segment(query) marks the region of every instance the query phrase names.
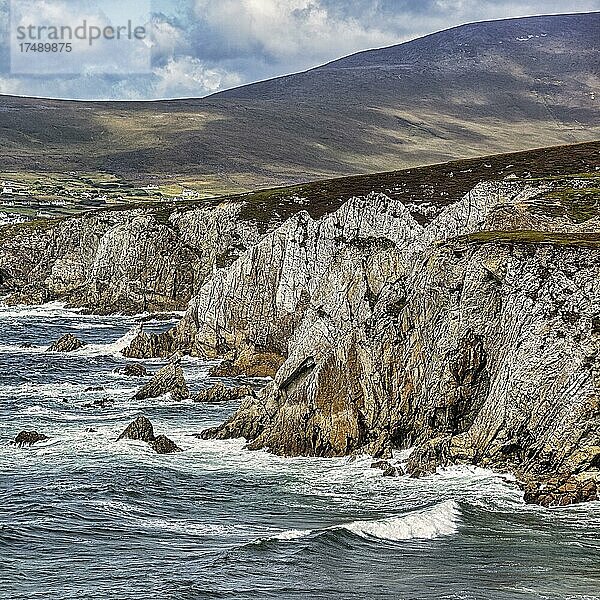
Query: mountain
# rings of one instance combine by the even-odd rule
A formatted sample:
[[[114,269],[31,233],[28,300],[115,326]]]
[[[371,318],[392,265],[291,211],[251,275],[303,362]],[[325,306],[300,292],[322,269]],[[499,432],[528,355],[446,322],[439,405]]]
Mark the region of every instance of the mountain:
[[[600,93],[600,13],[535,17],[477,23],[450,29],[399,45],[355,54],[309,71],[233,89],[202,99],[149,102],[76,102],[1,96],[0,101],[0,141],[3,153],[2,171],[102,171],[142,179],[152,174],[162,177],[182,175],[206,179],[208,188],[242,190],[333,176],[395,169],[504,152],[599,139],[598,100]]]

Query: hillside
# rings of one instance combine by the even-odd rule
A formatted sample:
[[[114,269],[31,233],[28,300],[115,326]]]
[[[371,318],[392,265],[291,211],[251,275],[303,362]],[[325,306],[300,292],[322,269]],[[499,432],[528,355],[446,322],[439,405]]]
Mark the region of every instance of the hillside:
[[[538,17],[470,24],[385,49],[362,52],[303,73],[233,89],[207,98],[153,102],[78,102],[0,97],[0,140],[3,156],[1,172],[110,172],[139,182],[188,177],[205,193],[227,193],[339,175],[390,170],[509,151],[594,140],[600,136],[598,121],[600,13]]]

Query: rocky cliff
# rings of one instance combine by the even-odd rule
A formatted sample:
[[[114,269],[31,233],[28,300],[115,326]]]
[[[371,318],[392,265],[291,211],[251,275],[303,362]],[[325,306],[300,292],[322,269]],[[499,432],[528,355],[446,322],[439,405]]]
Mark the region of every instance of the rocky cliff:
[[[8,303],[41,303],[59,299],[75,307],[84,307],[96,312],[137,312],[183,309],[203,282],[219,266],[226,266],[260,237],[256,223],[239,217],[243,203],[229,203],[214,206],[186,208],[168,206],[105,210],[70,219],[27,222],[3,228],[0,233],[0,293],[6,294]]]
[[[102,310],[151,310],[189,306],[179,325],[166,333],[151,336],[141,333],[124,353],[131,357],[156,357],[180,351],[208,358],[224,357],[221,374],[267,376],[274,378],[260,394],[243,399],[239,409],[225,424],[203,433],[205,437],[246,437],[249,449],[267,449],[281,455],[338,456],[364,452],[388,459],[394,450],[413,448],[405,470],[414,475],[428,474],[443,464],[465,463],[512,471],[529,482],[528,497],[542,496],[543,504],[566,503],[572,497],[593,498],[600,469],[600,226],[598,173],[577,176],[481,183],[457,202],[409,204],[400,198],[377,192],[332,205],[317,215],[298,206],[287,214],[273,212],[268,219],[250,218],[243,202],[201,206],[105,211],[46,225],[32,223],[4,228],[0,267],[2,289],[13,292],[12,301],[60,299]]]
[[[414,475],[429,473],[442,464],[466,463],[511,470],[526,478],[542,478],[558,473],[596,475],[600,466],[600,404],[598,375],[600,364],[600,249],[597,177],[533,182],[509,181],[481,185],[427,223],[420,226],[401,203],[380,195],[352,199],[331,214],[315,221],[302,212],[294,216],[202,286],[178,327],[167,334],[170,352],[175,347],[203,356],[226,355],[239,370],[259,364],[264,356],[278,355],[282,366],[273,368],[274,379],[257,398],[247,398],[228,422],[205,433],[205,437],[246,437],[251,449],[265,448],[282,455],[337,456],[360,452],[388,458],[393,449],[414,448],[406,468]]]

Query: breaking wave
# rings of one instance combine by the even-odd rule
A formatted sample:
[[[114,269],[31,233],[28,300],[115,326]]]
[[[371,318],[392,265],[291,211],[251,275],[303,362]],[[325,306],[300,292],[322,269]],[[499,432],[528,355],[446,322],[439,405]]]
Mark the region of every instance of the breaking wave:
[[[396,542],[417,539],[428,540],[451,535],[458,533],[461,517],[459,504],[453,500],[447,500],[431,507],[418,510],[399,516],[373,520],[359,520],[319,530],[307,530],[295,529],[283,531],[265,539],[257,540],[261,542],[270,540],[287,541],[293,541],[308,537],[317,537],[332,531],[346,531],[365,539],[377,539]]]
[[[430,508],[417,511],[401,516],[371,521],[366,520],[350,522],[339,527],[365,538],[375,538],[393,541],[398,541],[414,539],[432,539],[457,533],[460,522],[460,508],[457,502],[450,500],[436,505]]]

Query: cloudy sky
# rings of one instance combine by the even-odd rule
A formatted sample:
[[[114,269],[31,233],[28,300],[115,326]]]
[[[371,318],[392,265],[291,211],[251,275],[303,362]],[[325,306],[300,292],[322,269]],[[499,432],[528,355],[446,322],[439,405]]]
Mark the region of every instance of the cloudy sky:
[[[193,0],[151,0],[151,61],[147,72],[135,74],[126,72],[100,73],[90,68],[71,75],[47,75],[42,68],[37,74],[17,75],[11,65],[10,49],[11,39],[10,16],[11,0],[0,0],[0,93],[83,99],[145,99],[202,96],[233,86],[302,70],[360,50],[400,43],[422,35],[460,24],[480,20],[565,12],[567,4],[564,0]],[[100,4],[108,0],[12,0],[35,2],[37,15],[44,7],[54,14],[64,12],[65,23],[77,22],[93,2]],[[600,0],[573,0],[567,5],[570,12],[600,10]],[[111,47],[115,64],[123,55],[115,43]],[[112,57],[104,55],[107,66]],[[129,3],[121,0],[121,7]]]

